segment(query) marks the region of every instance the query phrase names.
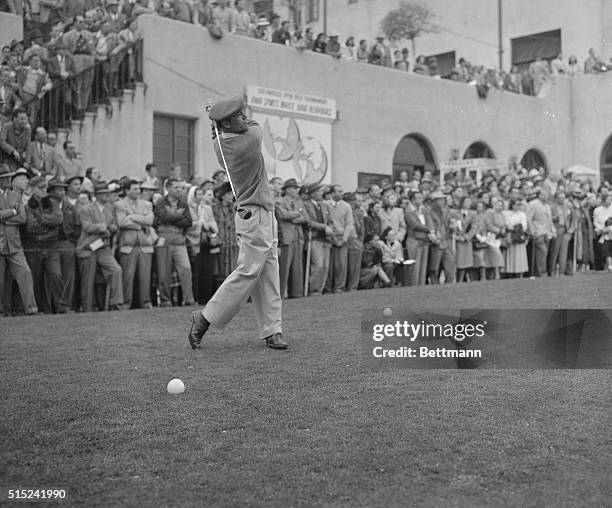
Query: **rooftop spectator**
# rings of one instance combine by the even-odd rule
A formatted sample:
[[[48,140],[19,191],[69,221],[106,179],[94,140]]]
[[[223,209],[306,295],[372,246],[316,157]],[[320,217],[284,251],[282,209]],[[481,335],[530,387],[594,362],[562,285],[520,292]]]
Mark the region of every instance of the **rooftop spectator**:
[[[313,44],[312,50],[315,52],[324,54],[326,52],[326,48],[327,38],[325,33],[321,32],[317,36]]]
[[[551,61],[550,66],[552,76],[563,75],[567,75],[567,66],[563,60],[563,56],[561,52],[559,52],[556,58]]]
[[[384,35],[378,34],[376,37],[376,41],[370,50],[369,59],[369,63],[386,67],[392,67],[392,62],[390,49],[384,42]]]
[[[251,25],[251,17],[245,9],[244,0],[235,0],[235,9],[232,14],[231,24],[232,32],[237,35],[248,36],[250,31]]]
[[[536,96],[540,93],[543,85],[548,82],[551,72],[550,67],[547,61],[542,59],[541,55],[539,53],[536,57],[535,61],[530,64],[529,69],[529,73],[533,81],[533,91]]]
[[[325,53],[335,58],[340,58],[342,53],[342,49],[338,39],[339,36],[337,32],[332,31],[329,36],[326,46]]]
[[[570,55],[568,62],[567,71],[567,75],[571,77],[581,76],[583,73],[583,67],[579,64],[576,55]]]
[[[255,26],[251,29],[251,37],[258,39],[264,40],[266,36],[267,29],[270,24],[268,20],[264,17],[260,17],[257,21]]]
[[[269,42],[273,42],[272,37],[275,32],[280,28],[280,15],[276,13],[272,13],[270,20],[270,23],[267,29],[265,39]]]
[[[213,6],[212,17],[212,23],[217,26],[226,32],[231,32],[231,27],[232,13],[231,9],[227,7],[227,0],[215,0],[211,2]]]
[[[291,42],[290,25],[289,21],[283,21],[278,29],[273,32],[272,37],[272,42],[277,44],[290,45]]]
[[[365,39],[361,39],[363,40],[360,40],[359,45],[356,52],[356,60],[357,62],[366,63],[369,61],[369,52],[367,42]]]
[[[595,54],[595,50],[591,47],[589,50],[589,55],[584,65],[584,74],[593,74],[606,71],[607,69],[603,61]]]
[[[342,57],[349,60],[356,60],[356,56],[355,39],[353,36],[349,36],[341,47],[342,53]]]
[[[416,74],[424,75],[425,76],[429,76],[429,66],[428,68],[426,57],[423,55],[419,55],[417,58],[413,71]]]

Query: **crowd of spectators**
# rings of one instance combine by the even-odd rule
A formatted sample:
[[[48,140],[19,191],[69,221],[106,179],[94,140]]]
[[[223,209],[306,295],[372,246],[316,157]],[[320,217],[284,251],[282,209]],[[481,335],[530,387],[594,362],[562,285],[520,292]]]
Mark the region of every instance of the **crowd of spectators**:
[[[575,270],[612,269],[612,188],[606,183],[595,189],[590,181],[579,181],[568,173],[558,178],[545,176],[543,168],[528,170],[520,166],[505,173],[489,172],[478,184],[468,177],[454,176],[444,182],[437,181],[429,171],[400,174],[398,182],[385,181],[345,193],[340,185],[298,184],[295,179],[270,179],[276,198],[275,210],[278,222],[280,283],[283,299],[374,288],[513,278],[572,275]],[[169,177],[161,179],[154,164],[148,164],[143,179],[123,178],[105,183],[96,167],[83,170],[74,158],[75,148],[67,141],[58,159],[55,172],[33,175],[24,168],[0,170],[0,303],[2,315],[126,309],[205,304],[222,281],[236,267],[237,255],[233,194],[222,169],[208,179],[196,177],[189,184],[182,177],[180,164],[173,164]],[[44,143],[44,131],[38,130],[36,144]]]
[[[134,48],[140,38],[133,16],[119,10],[119,0],[107,0],[99,5],[78,3],[53,2],[54,8],[47,2],[10,1],[10,6],[21,5],[17,12],[24,15],[24,41],[14,40],[2,49],[0,60],[0,126],[11,121],[13,113],[21,107],[27,111],[30,125],[57,128],[59,118],[81,118],[88,108],[120,92],[120,88],[138,79]],[[41,104],[52,90],[57,90],[53,97],[53,104],[41,111]],[[33,11],[35,4],[38,12]]]

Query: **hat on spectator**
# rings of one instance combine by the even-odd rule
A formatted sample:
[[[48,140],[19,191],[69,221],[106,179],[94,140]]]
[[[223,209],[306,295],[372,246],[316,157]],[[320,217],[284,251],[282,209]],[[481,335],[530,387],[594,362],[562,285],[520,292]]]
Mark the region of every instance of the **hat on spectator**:
[[[212,184],[213,188],[216,183],[215,181],[209,178],[207,179],[205,179],[200,185],[200,187],[202,187],[206,185]]]
[[[257,21],[257,26],[269,26],[270,24],[270,22],[264,17],[259,17]]]
[[[384,41],[385,36],[382,32],[378,32],[380,33],[377,33],[375,39],[383,39]]]
[[[368,193],[368,189],[366,187],[360,186],[355,190],[355,193],[360,194],[366,194]]]
[[[243,109],[244,105],[243,97],[238,96],[232,96],[219,101],[213,105],[209,112],[209,118],[214,121],[221,121],[237,113]]]
[[[66,184],[69,185],[73,180],[78,179],[81,184],[83,183],[83,177],[76,175],[65,180]]]
[[[539,171],[536,169],[531,169],[528,174],[529,178],[533,178],[537,176],[539,176]]]
[[[534,183],[543,181],[544,179],[538,172],[537,176],[533,177],[533,181]]]
[[[56,178],[53,178],[47,183],[48,189],[59,188],[67,188],[68,186],[66,183]]]
[[[435,191],[428,197],[432,200],[441,199],[446,199],[447,195],[443,193],[440,191]]]
[[[214,196],[218,198],[229,192],[233,192],[231,186],[229,182],[223,182],[219,184],[213,189]]]
[[[343,200],[347,202],[351,202],[356,200],[357,194],[353,192],[345,192],[342,197]]]
[[[313,183],[306,186],[305,187],[305,191],[307,194],[311,194],[323,188],[325,186],[319,183]]]
[[[9,46],[11,51],[17,46],[21,44],[22,45],[23,45],[23,41],[19,41],[19,40],[14,39],[10,42]]]
[[[0,179],[3,178],[8,178],[12,177],[13,173],[6,164],[0,164]]]
[[[108,184],[108,188],[110,192],[117,192],[121,189],[121,185],[117,182],[116,181],[112,181]]]
[[[327,185],[329,186],[325,186],[322,190],[322,195],[323,197],[333,192],[333,185]]]
[[[284,190],[291,187],[298,188],[299,186],[296,180],[292,178],[291,178],[287,180],[283,183],[282,190]]]
[[[98,194],[109,193],[111,192],[107,183],[103,181],[100,181],[95,184],[94,189],[94,194]]]
[[[30,33],[30,40],[33,40],[37,38],[43,38],[43,35],[40,29],[38,28],[34,28]]]
[[[432,179],[430,177],[426,176],[425,176],[421,178],[421,183],[432,183]]]
[[[141,191],[142,190],[158,190],[159,188],[160,187],[154,184],[150,181],[145,181],[140,184]]]
[[[26,178],[28,177],[28,173],[26,169],[24,168],[20,168],[16,170],[16,171],[12,173],[11,177],[11,181],[18,177],[19,176],[26,176]]]
[[[47,185],[46,182],[45,178],[40,176],[35,176],[29,180],[29,186],[32,188],[44,187]]]
[[[339,37],[339,35],[337,31],[333,30],[330,33],[329,38],[334,38],[335,36],[335,38]]]

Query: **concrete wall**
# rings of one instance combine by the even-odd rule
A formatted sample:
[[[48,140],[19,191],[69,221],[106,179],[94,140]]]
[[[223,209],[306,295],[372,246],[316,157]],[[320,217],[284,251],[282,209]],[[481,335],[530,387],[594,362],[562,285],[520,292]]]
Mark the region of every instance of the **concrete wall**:
[[[583,0],[579,2],[551,0],[502,0],[504,61],[504,68],[508,69],[511,61],[511,38],[558,29],[562,29],[562,48],[566,59],[574,53],[582,63],[587,58],[589,47],[594,47],[598,55],[602,55],[606,61],[612,54],[612,3],[607,0]],[[457,58],[464,57],[472,62],[490,67],[498,67],[498,12],[496,0],[427,0],[425,3],[435,15],[433,22],[439,28],[438,33],[425,35],[417,39],[416,46],[417,53],[427,55],[455,51]],[[349,35],[372,40],[380,28],[380,22],[387,12],[399,6],[399,0],[361,0],[349,5],[347,1],[327,0],[327,30],[338,30],[344,39]],[[276,0],[275,7],[286,20],[289,16],[289,11],[282,0]],[[319,21],[311,24],[316,32],[323,31],[323,1],[321,1],[321,13]]]
[[[429,78],[347,61],[254,40],[226,35],[220,40],[213,40],[206,29],[158,17],[142,16],[139,23],[144,33],[144,77],[147,89],[139,88],[134,96],[114,105],[111,118],[101,113],[72,128],[80,149],[86,156],[85,165],[98,165],[108,179],[126,174],[142,177],[144,164],[153,159],[153,116],[156,112],[191,118],[195,120],[195,168],[197,174],[210,175],[219,167],[213,151],[209,122],[204,110],[205,102],[231,94],[244,94],[247,84],[336,99],[340,117],[332,126],[331,179],[347,188],[356,187],[358,172],[391,174],[395,148],[405,134],[418,133],[429,141],[437,164],[450,159],[453,149],[463,154],[472,142],[482,141],[488,144],[504,166],[513,157],[521,158],[528,149],[536,148],[543,153],[552,172],[577,163],[597,169],[603,144],[612,131],[612,102],[609,98],[612,74],[558,80],[546,98],[541,99],[491,90],[487,99],[479,99],[474,88],[465,84]]]
[[[8,44],[13,40],[23,40],[23,19],[19,16],[4,12],[0,12],[0,48]]]
[[[333,141],[332,180],[348,187],[355,187],[358,171],[390,174],[395,147],[404,135],[417,132],[429,140],[437,162],[448,160],[454,148],[463,153],[474,141],[485,141],[505,165],[512,155],[520,158],[529,148],[538,148],[544,153],[551,168],[558,170],[572,158],[570,139],[568,97],[571,83],[563,82],[554,87],[548,98],[542,99],[492,91],[486,100],[479,99],[474,88],[464,84],[438,80],[350,62],[248,39],[226,35],[219,41],[212,39],[205,29],[156,17],[143,17],[140,24],[145,34],[145,59],[144,76],[148,87],[145,120],[139,131],[148,147],[144,150],[152,154],[152,117],[155,112],[191,117],[196,120],[196,172],[210,175],[217,167],[203,106],[208,98],[214,100],[223,95],[244,93],[245,86],[251,84],[333,98],[338,102],[339,119],[332,128]]]

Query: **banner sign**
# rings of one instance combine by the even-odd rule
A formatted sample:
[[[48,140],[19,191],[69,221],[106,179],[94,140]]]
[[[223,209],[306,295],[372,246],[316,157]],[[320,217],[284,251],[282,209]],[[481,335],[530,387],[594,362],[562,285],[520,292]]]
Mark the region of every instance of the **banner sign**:
[[[247,86],[247,106],[257,109],[263,109],[291,115],[298,115],[331,122],[335,121],[337,117],[336,101],[334,99],[324,98],[303,94],[257,86]]]
[[[462,168],[469,169],[494,169],[498,168],[498,162],[496,159],[480,158],[475,158],[471,159],[461,159],[444,162],[439,163],[439,169],[443,171],[457,170]]]

